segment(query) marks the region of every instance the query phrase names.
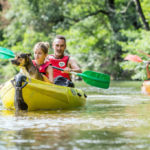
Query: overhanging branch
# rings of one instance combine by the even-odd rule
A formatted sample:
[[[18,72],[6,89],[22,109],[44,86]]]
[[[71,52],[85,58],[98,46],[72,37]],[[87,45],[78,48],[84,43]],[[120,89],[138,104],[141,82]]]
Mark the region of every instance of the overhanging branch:
[[[89,14],[84,16],[80,18],[71,18],[67,16],[64,17],[75,22],[78,22],[85,19],[86,18],[97,15],[97,14],[102,13],[103,13],[103,14],[108,16],[109,14],[109,12],[102,10],[98,10],[94,12],[89,12]]]

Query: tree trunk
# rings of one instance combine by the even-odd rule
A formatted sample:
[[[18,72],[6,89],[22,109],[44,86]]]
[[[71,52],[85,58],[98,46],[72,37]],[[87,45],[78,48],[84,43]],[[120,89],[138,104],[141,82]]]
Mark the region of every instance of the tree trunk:
[[[134,0],[135,4],[137,8],[137,10],[140,16],[145,27],[145,29],[149,31],[150,29],[149,25],[146,19],[145,18],[144,13],[143,13],[141,5],[139,0]]]

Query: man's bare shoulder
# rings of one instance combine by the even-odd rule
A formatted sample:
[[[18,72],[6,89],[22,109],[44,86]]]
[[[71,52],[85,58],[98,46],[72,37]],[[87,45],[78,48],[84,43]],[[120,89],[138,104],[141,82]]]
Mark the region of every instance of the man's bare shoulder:
[[[74,57],[70,56],[69,59],[69,61],[76,61]]]
[[[78,63],[77,62],[75,58],[74,57],[70,57],[68,63],[69,65],[73,66],[77,66]]]

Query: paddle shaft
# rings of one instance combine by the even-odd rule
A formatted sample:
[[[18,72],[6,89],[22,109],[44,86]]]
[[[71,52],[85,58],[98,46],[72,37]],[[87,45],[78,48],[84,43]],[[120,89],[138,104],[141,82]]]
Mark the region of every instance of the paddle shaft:
[[[141,50],[139,50],[140,53],[145,55],[149,57],[150,57],[150,55]]]
[[[52,68],[62,71],[64,71],[64,69],[53,66],[52,67]]]
[[[52,66],[52,68],[62,71],[63,71],[65,70],[54,66]],[[88,77],[89,79],[97,81],[100,81],[96,78],[95,78],[88,76]],[[81,73],[69,72],[72,74],[79,75],[79,77]],[[87,77],[87,76],[87,75],[82,74],[82,78],[83,76],[86,77]],[[102,80],[102,82],[103,82],[103,81]]]
[[[62,71],[64,71],[64,69],[53,66],[52,67],[52,68]],[[70,74],[74,74],[77,75],[77,73],[75,72],[70,72]]]
[[[92,75],[88,75],[87,76],[86,71],[82,73],[70,72],[70,74],[72,74],[82,77],[83,80],[87,83],[94,86],[104,88],[106,84],[107,86],[106,85],[107,89],[109,86],[110,78],[108,79],[108,75],[103,74],[103,76],[105,76],[106,77],[107,75],[107,78],[105,79],[97,77],[96,77],[93,75],[98,73],[94,72],[93,71]],[[62,71],[64,71],[64,69],[53,66],[52,67],[52,68]],[[92,83],[92,82],[96,82],[97,83]],[[103,73],[99,73],[97,74],[101,74]],[[104,84],[104,85],[103,87],[102,84]],[[90,72],[92,72],[91,70]]]

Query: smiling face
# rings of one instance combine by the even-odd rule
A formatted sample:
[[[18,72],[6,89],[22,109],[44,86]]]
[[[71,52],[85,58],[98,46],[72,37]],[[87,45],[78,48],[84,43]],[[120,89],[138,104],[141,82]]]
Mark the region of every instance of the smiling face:
[[[39,65],[43,64],[45,59],[47,55],[47,54],[44,53],[41,48],[38,48],[34,49],[34,57],[36,61],[37,65]]]
[[[64,52],[66,48],[66,43],[64,39],[58,39],[56,38],[53,42],[53,44],[54,54],[56,58],[62,58],[64,56]]]

